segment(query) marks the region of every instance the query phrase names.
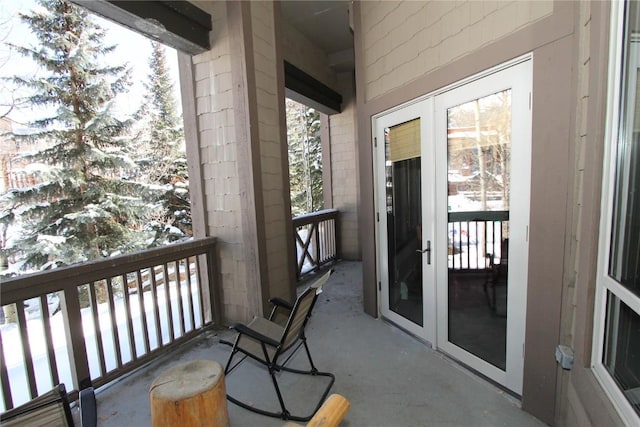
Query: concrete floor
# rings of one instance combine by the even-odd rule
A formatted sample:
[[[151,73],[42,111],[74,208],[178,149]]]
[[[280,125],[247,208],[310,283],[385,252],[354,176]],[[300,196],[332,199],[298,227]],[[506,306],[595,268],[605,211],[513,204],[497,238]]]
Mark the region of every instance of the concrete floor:
[[[335,266],[335,271],[320,296],[307,329],[308,341],[317,369],[334,373],[337,379],[330,392],[342,394],[350,400],[351,407],[342,424],[348,426],[538,426],[545,425],[519,408],[519,402],[491,384],[459,366],[390,324],[362,312],[361,263],[341,262]],[[150,426],[149,386],[162,371],[182,362],[198,359],[213,359],[225,364],[230,348],[219,343],[219,339],[232,336],[227,330],[203,334],[182,348],[97,393],[99,426]],[[278,410],[277,401],[267,371],[248,360],[226,378],[227,391],[258,406],[265,405],[270,410]],[[320,396],[325,379],[284,373],[280,377],[286,403],[292,413],[306,413],[314,408],[311,396]],[[231,426],[283,426],[282,420],[260,416],[230,403],[228,404]],[[293,366],[303,366],[306,361],[304,351],[299,351],[291,362]]]

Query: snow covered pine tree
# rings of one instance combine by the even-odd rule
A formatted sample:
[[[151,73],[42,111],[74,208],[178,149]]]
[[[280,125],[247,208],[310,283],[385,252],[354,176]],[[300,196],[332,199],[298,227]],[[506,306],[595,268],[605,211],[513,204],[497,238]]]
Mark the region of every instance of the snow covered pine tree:
[[[136,115],[141,131],[138,140],[141,144],[140,155],[136,160],[140,166],[141,178],[146,182],[163,186],[165,191],[161,198],[152,202],[159,204],[157,214],[147,222],[147,227],[155,231],[155,244],[164,244],[192,236],[192,226],[184,134],[181,124],[181,120],[176,111],[176,104],[164,46],[153,40],[149,65],[150,71],[145,85],[146,93],[141,109]]]
[[[127,153],[132,149],[127,134],[132,120],[117,118],[111,110],[115,97],[129,87],[129,73],[126,66],[114,66],[109,55],[116,47],[103,45],[104,30],[95,23],[85,10],[64,0],[38,0],[39,7],[21,17],[37,38],[38,45],[31,47],[13,46],[23,55],[31,58],[41,67],[42,75],[31,78],[14,77],[13,82],[31,90],[27,100],[35,111],[53,112],[28,124],[33,131],[25,135],[12,135],[20,145],[46,141],[46,147],[26,156],[29,161],[42,164],[38,174],[38,184],[25,188],[11,190],[2,197],[3,210],[0,220],[10,227],[10,237],[5,249],[15,262],[12,270],[33,271],[80,262],[147,247],[151,236],[140,229],[148,207],[143,200],[146,193],[156,191],[152,187],[128,179],[136,166]]]

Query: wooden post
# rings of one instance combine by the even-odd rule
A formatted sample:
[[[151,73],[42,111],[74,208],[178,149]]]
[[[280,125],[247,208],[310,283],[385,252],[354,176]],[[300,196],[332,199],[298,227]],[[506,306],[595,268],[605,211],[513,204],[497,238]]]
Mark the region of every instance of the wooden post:
[[[195,360],[178,365],[162,373],[152,384],[150,390],[151,414],[151,423],[153,427],[168,426],[177,426],[184,427],[197,426],[228,427],[229,425],[224,374],[222,367],[218,362],[206,360]]]

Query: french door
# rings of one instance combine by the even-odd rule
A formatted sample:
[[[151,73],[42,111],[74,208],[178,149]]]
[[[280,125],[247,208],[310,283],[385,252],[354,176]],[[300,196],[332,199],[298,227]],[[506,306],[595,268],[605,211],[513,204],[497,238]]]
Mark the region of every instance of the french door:
[[[381,315],[421,339],[516,393],[522,392],[528,248],[531,124],[530,98],[531,90],[531,61],[526,58],[375,117],[373,121],[375,152],[378,270]]]

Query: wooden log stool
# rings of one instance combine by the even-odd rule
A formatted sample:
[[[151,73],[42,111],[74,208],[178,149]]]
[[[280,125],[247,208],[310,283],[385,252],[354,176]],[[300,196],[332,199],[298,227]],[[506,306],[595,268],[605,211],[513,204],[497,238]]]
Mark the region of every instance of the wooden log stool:
[[[195,426],[228,427],[229,423],[223,367],[217,362],[208,360],[195,360],[178,365],[160,374],[151,385],[150,392],[152,426],[182,426],[186,427]]]

